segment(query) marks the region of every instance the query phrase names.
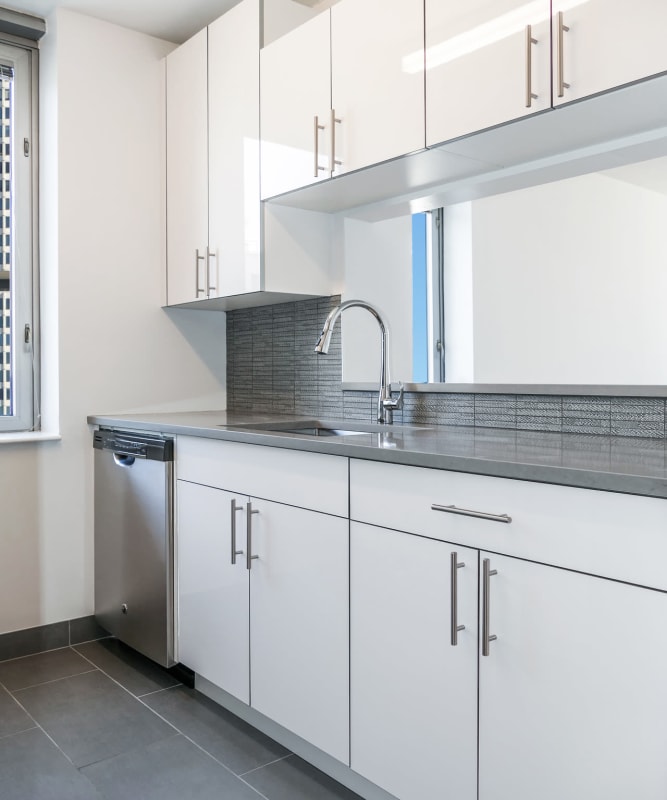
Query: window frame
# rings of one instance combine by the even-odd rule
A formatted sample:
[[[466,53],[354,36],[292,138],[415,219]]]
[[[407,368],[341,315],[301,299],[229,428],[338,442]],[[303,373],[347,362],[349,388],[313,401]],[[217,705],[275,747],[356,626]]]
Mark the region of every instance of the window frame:
[[[0,32],[0,63],[14,67],[14,102],[12,170],[13,187],[11,231],[13,252],[10,278],[11,306],[11,385],[13,407],[11,415],[0,415],[0,434],[37,431],[40,427],[39,390],[39,295],[38,250],[38,51],[34,42]],[[23,139],[28,139],[29,153],[24,155]]]

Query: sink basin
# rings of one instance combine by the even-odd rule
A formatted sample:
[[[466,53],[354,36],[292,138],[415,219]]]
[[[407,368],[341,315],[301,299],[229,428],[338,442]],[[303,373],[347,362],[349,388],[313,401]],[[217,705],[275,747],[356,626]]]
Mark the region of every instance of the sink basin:
[[[272,428],[266,429],[276,432],[303,435],[326,437],[336,436],[357,435],[362,435],[369,432],[365,431],[351,430],[347,429],[322,427],[316,425],[314,426],[287,428]]]
[[[222,426],[231,428],[294,435],[301,435],[317,437],[332,437],[399,432],[405,428],[400,425],[385,425],[377,423],[367,423],[348,420],[322,420],[307,419],[299,420],[244,423]]]

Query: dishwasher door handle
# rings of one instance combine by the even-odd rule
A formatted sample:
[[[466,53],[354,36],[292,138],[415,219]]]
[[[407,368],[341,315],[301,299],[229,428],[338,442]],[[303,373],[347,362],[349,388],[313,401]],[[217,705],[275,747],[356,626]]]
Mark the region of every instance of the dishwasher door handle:
[[[113,459],[116,465],[122,467],[126,468],[130,468],[134,465],[136,458],[134,455],[124,454],[126,453],[113,452]]]

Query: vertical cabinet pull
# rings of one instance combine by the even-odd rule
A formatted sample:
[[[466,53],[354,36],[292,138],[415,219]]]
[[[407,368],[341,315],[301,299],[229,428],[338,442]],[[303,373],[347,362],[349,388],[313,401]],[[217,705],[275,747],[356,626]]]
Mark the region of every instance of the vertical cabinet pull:
[[[451,552],[451,646],[458,646],[458,633],[465,629],[465,625],[458,625],[458,569],[465,567],[465,562],[458,562],[458,557],[457,552]]]
[[[260,557],[257,555],[252,555],[252,515],[259,514],[259,510],[253,510],[251,501],[246,504],[247,519],[246,538],[246,567],[249,572],[251,568],[252,561]]]
[[[199,297],[200,294],[205,294],[206,290],[200,287],[200,283],[199,262],[204,261],[206,257],[204,255],[200,255],[199,249],[196,249],[195,269],[196,283],[196,297]]]
[[[210,260],[216,258],[216,252],[210,250],[210,249],[207,245],[206,252],[206,270],[207,286],[206,293],[209,298],[213,292],[217,292],[217,285],[216,285],[211,283],[211,275]],[[217,284],[217,277],[216,279],[216,284]]]
[[[482,622],[482,656],[489,656],[490,652],[489,646],[491,641],[495,641],[498,636],[490,634],[490,577],[497,575],[497,570],[490,570],[490,559],[483,559],[483,599]]]
[[[324,130],[325,126],[319,123],[319,118],[316,114],[314,118],[314,176],[315,178],[319,177],[319,172],[325,170],[325,167],[319,165],[319,132]]]
[[[563,12],[559,10],[558,15],[557,55],[557,79],[558,83],[557,88],[558,97],[564,97],[564,90],[570,88],[570,84],[564,81],[564,32],[568,32],[570,28],[564,24]]]
[[[244,553],[244,550],[237,550],[236,539],[237,530],[236,529],[236,514],[241,511],[243,511],[243,506],[237,504],[235,499],[231,499],[231,564],[236,565],[236,556]]]
[[[336,166],[342,165],[342,161],[336,159],[336,124],[340,124],[342,120],[336,116],[335,109],[331,108],[331,113],[330,128],[331,126],[330,139],[331,148],[330,161],[330,175],[332,176],[336,169]]]
[[[529,109],[532,105],[532,100],[538,98],[538,95],[532,91],[532,46],[538,43],[538,40],[532,36],[532,25],[526,25],[526,38],[525,42],[526,54],[526,91],[525,106]]]

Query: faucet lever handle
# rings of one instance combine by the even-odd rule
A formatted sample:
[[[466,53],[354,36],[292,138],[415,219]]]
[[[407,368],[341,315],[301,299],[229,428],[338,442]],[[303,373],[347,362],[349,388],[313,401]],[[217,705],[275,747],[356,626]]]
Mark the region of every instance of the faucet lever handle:
[[[392,411],[397,410],[401,410],[403,407],[404,385],[403,382],[399,382],[399,393],[397,399],[388,398],[383,401],[384,408]]]

